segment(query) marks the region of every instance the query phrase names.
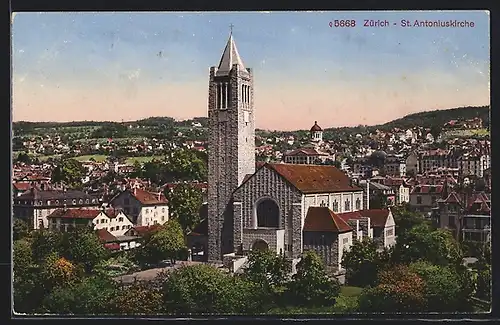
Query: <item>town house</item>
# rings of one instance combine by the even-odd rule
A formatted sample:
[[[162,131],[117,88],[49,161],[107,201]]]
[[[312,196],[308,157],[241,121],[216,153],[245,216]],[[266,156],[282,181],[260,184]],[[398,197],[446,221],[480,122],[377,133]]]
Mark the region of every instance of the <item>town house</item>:
[[[138,226],[148,226],[158,224],[163,224],[169,220],[169,212],[168,201],[162,193],[152,193],[138,188],[123,190],[110,200],[110,205],[117,209],[121,209],[126,215],[130,216],[134,224]]]

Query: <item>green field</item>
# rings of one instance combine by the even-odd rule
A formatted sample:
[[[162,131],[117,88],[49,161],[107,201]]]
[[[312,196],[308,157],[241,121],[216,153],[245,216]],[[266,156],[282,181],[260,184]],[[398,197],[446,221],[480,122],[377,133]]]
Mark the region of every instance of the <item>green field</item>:
[[[154,159],[160,160],[164,158],[164,156],[140,156],[136,157],[129,157],[126,159],[126,163],[129,164],[133,165],[136,161],[140,163],[144,163],[149,162]]]
[[[463,129],[465,130],[452,130],[444,132],[443,137],[446,138],[454,138],[459,137],[457,138],[470,137],[475,137],[473,136],[482,137],[487,136],[491,133],[486,129],[473,129],[467,130]]]
[[[101,162],[106,160],[109,157],[105,155],[82,155],[84,156],[78,156],[73,158],[76,160],[77,160],[81,162],[88,161],[92,158],[97,162]]]

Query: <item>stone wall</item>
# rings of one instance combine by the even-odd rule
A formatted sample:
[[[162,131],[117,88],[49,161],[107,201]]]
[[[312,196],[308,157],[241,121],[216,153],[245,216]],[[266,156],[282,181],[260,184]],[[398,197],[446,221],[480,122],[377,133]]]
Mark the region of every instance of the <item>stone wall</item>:
[[[329,232],[313,232],[303,231],[303,247],[304,251],[308,250],[312,250],[316,252],[322,259],[324,261],[325,265],[335,267],[339,264],[338,255],[338,248],[339,246],[338,241],[338,237],[337,233]]]
[[[260,199],[269,198],[275,201],[279,208],[279,225],[278,229],[284,230],[284,241],[285,251],[289,245],[300,245],[300,240],[290,238],[290,230],[298,229],[301,238],[301,202],[302,198],[301,193],[291,186],[279,175],[274,170],[264,167],[260,169],[239,188],[235,191],[234,195],[235,206],[241,203],[241,220],[244,231],[243,242],[247,243],[249,239],[245,239],[246,229],[257,229],[256,214],[256,205]],[[235,224],[240,222],[240,209],[238,206],[235,211]],[[301,246],[295,250],[300,254]],[[296,209],[293,204],[299,204]],[[235,246],[240,245],[235,240]],[[235,228],[235,235],[239,231]]]
[[[232,251],[235,246],[232,227],[233,221],[231,197],[234,190],[239,186],[246,175],[255,172],[255,120],[252,97],[249,103],[244,105],[241,99],[241,84],[249,86],[253,95],[253,80],[251,71],[240,71],[236,64],[227,76],[215,77],[217,68],[213,67],[210,69],[208,110],[209,127],[208,152],[208,226],[209,242],[208,253],[210,261],[220,261],[223,253]],[[220,109],[216,108],[217,83],[228,84],[228,108]],[[245,122],[245,111],[250,112],[248,122]]]
[[[263,240],[267,243],[270,250],[275,252],[279,252],[277,244],[278,244],[278,235],[283,236],[283,232],[276,229],[266,228],[260,228],[256,229],[244,229],[243,234],[243,250],[250,250],[255,242],[259,240]]]

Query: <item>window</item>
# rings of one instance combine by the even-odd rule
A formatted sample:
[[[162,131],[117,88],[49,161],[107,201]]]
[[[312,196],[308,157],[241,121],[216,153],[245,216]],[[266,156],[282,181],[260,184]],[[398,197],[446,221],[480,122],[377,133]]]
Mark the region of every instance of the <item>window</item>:
[[[51,201],[47,201],[47,205],[50,206],[51,205]]]
[[[79,202],[79,204],[83,204],[83,199],[80,199]]]
[[[126,229],[126,225],[123,225],[122,228],[122,230],[125,230]]]
[[[161,220],[162,221],[164,221],[165,217],[166,216],[162,215]]]
[[[449,217],[448,215],[448,225],[451,227],[455,227],[455,220],[454,216],[450,215]]]
[[[356,200],[356,210],[360,210],[361,208],[361,201],[358,197]]]
[[[118,220],[119,222],[123,222],[123,217],[119,217]]]
[[[107,221],[105,219],[101,219],[101,223],[105,223]]]
[[[97,219],[96,222],[96,224],[99,224],[99,219]]]
[[[85,202],[87,205],[89,203],[89,199],[86,199]]]
[[[162,208],[162,213],[166,212],[165,211],[165,208]]]
[[[422,204],[422,197],[421,196],[417,196],[416,200],[417,204]]]
[[[108,228],[106,227],[103,229],[108,230]]]
[[[338,212],[339,208],[339,205],[336,199],[333,204],[333,208],[334,212]]]
[[[348,244],[349,240],[349,238],[343,238],[343,244]]]
[[[147,215],[149,213],[149,209],[146,209],[145,212]]]
[[[326,205],[325,201],[323,199],[320,204],[320,207],[325,207]]]
[[[156,220],[154,220],[154,224],[158,224],[158,221]]]
[[[110,231],[114,231],[114,227],[112,227],[111,226]]]
[[[96,203],[96,199],[92,199],[92,203]]]
[[[393,236],[393,229],[389,229],[388,231],[387,229],[386,236],[386,237]]]
[[[73,199],[72,202],[73,205],[76,205],[76,201],[77,203],[76,199]]]
[[[347,200],[346,199],[345,204],[344,210],[346,211],[350,210],[350,202],[351,201]]]
[[[272,228],[279,228],[279,208],[277,204],[274,200],[269,199],[261,200],[256,208],[257,227]]]

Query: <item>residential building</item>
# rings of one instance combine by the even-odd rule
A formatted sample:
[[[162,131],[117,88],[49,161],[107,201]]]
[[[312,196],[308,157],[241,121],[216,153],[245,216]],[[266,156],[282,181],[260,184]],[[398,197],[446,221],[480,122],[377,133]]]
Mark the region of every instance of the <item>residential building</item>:
[[[169,220],[169,210],[168,201],[162,193],[153,193],[137,188],[123,190],[110,200],[110,205],[114,208],[123,210],[126,215],[131,217],[133,224],[139,226],[148,226],[158,224],[163,224]]]
[[[49,224],[48,215],[60,208],[71,208],[94,209],[99,208],[100,204],[96,198],[83,192],[74,190],[47,190],[43,191],[36,188],[31,188],[30,190],[15,198],[13,204],[13,216],[25,220],[33,229],[48,228]]]
[[[410,194],[410,205],[418,211],[428,213],[432,212],[432,208],[437,206],[437,200],[441,198],[444,185],[419,184],[414,187]]]

